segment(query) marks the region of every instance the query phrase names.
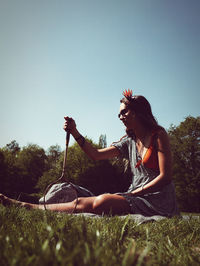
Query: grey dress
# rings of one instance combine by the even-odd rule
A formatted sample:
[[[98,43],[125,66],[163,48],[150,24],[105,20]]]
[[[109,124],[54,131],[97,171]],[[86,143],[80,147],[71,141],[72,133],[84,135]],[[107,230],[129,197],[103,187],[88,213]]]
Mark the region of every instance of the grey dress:
[[[141,214],[147,216],[160,215],[168,217],[180,214],[177,207],[175,191],[174,186],[172,182],[165,186],[161,190],[151,193],[147,193],[142,196],[136,196],[128,194],[132,191],[146,184],[152,180],[159,175],[159,171],[150,169],[146,167],[142,164],[137,168],[135,168],[136,163],[141,159],[136,147],[136,144],[133,138],[127,136],[122,139],[118,142],[113,143],[112,145],[119,149],[121,157],[129,160],[131,168],[132,176],[132,182],[127,192],[125,193],[116,193],[123,196],[129,203],[131,210],[131,214]]]

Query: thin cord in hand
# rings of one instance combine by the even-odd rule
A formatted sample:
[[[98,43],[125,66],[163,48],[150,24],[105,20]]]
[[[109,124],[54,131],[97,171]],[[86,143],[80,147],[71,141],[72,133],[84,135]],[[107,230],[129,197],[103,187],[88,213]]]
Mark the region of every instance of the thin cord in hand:
[[[77,192],[74,186],[71,182],[68,182],[66,176],[65,178],[66,169],[67,155],[69,143],[70,137],[70,132],[67,132],[66,135],[66,146],[64,156],[63,167],[61,176],[55,181],[54,181],[48,185],[46,189],[45,188],[44,197],[44,206],[45,210],[47,210],[46,206],[46,202],[45,198],[48,191],[51,187],[52,186],[57,183],[60,182],[64,182],[64,181],[69,184],[74,191],[76,196],[76,201],[75,206],[72,212],[73,214],[76,209],[78,203],[78,199]]]

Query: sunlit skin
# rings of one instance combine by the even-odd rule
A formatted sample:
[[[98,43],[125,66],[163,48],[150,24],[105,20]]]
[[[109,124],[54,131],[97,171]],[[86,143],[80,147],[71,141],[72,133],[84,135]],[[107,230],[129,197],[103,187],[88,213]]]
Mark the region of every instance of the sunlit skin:
[[[94,197],[79,198],[75,212],[81,213],[82,212],[86,212],[98,214],[125,214],[130,212],[130,206],[123,196],[113,194],[105,194]],[[157,143],[158,153],[158,158],[160,174],[154,179],[148,183],[142,188],[138,188],[130,193],[137,196],[154,191],[171,181],[171,155],[169,142],[167,133],[161,129],[158,133]],[[138,153],[143,157],[150,144],[151,131],[150,133],[140,121],[137,116],[130,110],[128,110],[126,105],[123,102],[120,106],[119,114],[119,118],[125,126],[126,129],[133,131],[136,137]],[[93,160],[100,160],[107,159],[119,156],[119,151],[116,147],[112,146],[102,149],[95,149],[89,142],[85,142],[84,146],[80,148]],[[75,201],[67,203],[51,204],[46,205],[47,210],[71,213],[74,209]],[[44,206],[42,205],[26,203],[13,200],[1,194],[0,195],[0,199],[3,204],[7,205],[12,203],[30,209],[40,209],[44,210]],[[78,138],[80,134],[77,128],[74,120],[66,116],[64,126],[64,131],[69,131],[74,138]],[[81,145],[81,140],[76,141]]]

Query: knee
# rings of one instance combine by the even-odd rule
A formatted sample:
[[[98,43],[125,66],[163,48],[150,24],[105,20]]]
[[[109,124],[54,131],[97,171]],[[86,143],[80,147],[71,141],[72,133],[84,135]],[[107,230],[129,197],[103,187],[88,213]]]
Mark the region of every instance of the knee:
[[[72,202],[73,206],[77,206],[75,208],[77,212],[91,212],[91,211],[93,208],[93,200],[92,202],[91,198],[83,197],[79,197],[81,198],[76,199]]]
[[[107,208],[106,207],[109,202],[109,194],[103,194],[95,197],[83,198],[78,198],[78,201],[74,200],[73,203],[74,205],[77,204],[76,211],[79,212],[90,212],[98,214],[101,214],[102,212],[106,213]]]
[[[104,194],[97,196],[93,202],[92,207],[94,211],[98,211],[100,209],[104,206],[106,201],[107,201],[107,195],[109,194]]]

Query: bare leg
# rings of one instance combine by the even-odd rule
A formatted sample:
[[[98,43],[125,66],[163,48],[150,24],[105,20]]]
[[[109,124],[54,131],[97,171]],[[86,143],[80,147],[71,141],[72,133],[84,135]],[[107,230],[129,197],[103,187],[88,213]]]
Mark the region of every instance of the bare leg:
[[[5,206],[15,205],[17,206],[24,207],[28,209],[38,209],[39,204],[38,206],[38,204],[33,204],[25,202],[18,201],[10,198],[2,194],[0,194],[0,203],[1,203]]]
[[[74,209],[76,202],[76,200],[73,201],[68,203],[50,204],[46,205],[46,207],[48,210],[64,212],[71,213],[74,211],[76,213],[80,213],[84,212],[98,214],[123,214],[130,213],[130,207],[128,203],[125,199],[125,198],[119,195],[113,194],[104,194],[94,197],[83,197],[78,199],[78,203],[75,210]],[[40,205],[39,209],[44,209],[44,205]]]
[[[103,194],[96,197],[94,203],[93,202],[93,207],[94,213],[99,214],[103,214],[101,213],[108,214],[118,215],[130,213],[130,206],[126,199],[122,196],[114,194]]]
[[[104,194],[96,197],[86,197],[80,198],[78,199],[78,203],[75,210],[76,213],[80,213],[85,212],[97,214],[122,214],[129,213],[130,211],[130,207],[128,203],[122,196],[114,194]],[[45,209],[44,205],[33,204],[29,203],[22,202],[15,200],[9,198],[1,194],[0,195],[0,201],[5,205],[13,204],[30,209],[38,209],[45,210]],[[74,201],[66,203],[52,204],[47,204],[46,207],[47,210],[62,212],[71,213],[74,211],[75,203],[76,205],[76,200],[74,200]]]
[[[62,203],[50,204],[46,204],[45,206],[41,204],[39,205],[39,209],[45,210],[45,207],[46,207],[47,210],[63,212],[69,213],[76,212],[74,213],[88,212],[92,212],[92,206],[94,201],[96,197],[84,197],[82,198],[78,198],[78,202],[76,204],[76,200],[72,201],[73,202]]]

